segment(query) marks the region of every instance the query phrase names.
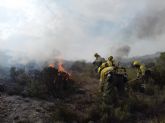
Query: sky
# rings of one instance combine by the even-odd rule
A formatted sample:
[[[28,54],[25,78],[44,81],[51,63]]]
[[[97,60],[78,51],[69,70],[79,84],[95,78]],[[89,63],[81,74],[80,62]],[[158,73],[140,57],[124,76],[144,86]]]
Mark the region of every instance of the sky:
[[[106,57],[110,55],[126,57],[138,56],[155,53],[156,52],[164,51],[165,47],[165,1],[161,0],[89,0],[0,0],[0,54],[4,52],[10,56],[11,56],[12,62],[18,62],[25,63],[29,61],[34,60],[39,62],[61,58],[68,60],[85,60],[90,61],[94,59],[93,55],[96,51],[103,56]]]

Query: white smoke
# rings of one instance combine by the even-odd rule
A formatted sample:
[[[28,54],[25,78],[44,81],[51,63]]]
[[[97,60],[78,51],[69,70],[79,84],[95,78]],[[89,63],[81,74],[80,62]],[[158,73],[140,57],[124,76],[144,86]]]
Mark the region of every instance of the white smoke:
[[[68,1],[62,0],[58,1],[54,0],[1,0],[0,5],[0,46],[1,50],[10,54],[10,63],[18,63],[18,62],[26,64],[30,61],[43,62],[47,61],[52,62],[59,57],[70,60],[74,60],[83,59],[90,60],[93,58],[93,54],[98,51],[99,53],[103,54],[107,53],[109,46],[116,47],[116,48],[113,54],[126,57],[130,55],[130,46],[132,51],[137,50],[135,46],[137,41],[146,39],[153,40],[159,40],[163,41],[164,37],[164,10],[164,2],[159,0],[157,1],[141,0],[137,1],[129,0],[98,0],[94,1],[84,0],[83,1],[73,0]],[[124,48],[123,48],[117,44],[124,41]],[[156,47],[155,50],[159,49],[159,47],[163,47],[160,42]],[[134,42],[128,46],[127,40]],[[152,48],[147,48],[146,52],[150,51]],[[124,32],[119,31],[125,28]],[[138,50],[140,52],[144,52],[144,48],[142,51]],[[132,19],[131,23],[128,22]],[[139,45],[136,46],[141,48]]]

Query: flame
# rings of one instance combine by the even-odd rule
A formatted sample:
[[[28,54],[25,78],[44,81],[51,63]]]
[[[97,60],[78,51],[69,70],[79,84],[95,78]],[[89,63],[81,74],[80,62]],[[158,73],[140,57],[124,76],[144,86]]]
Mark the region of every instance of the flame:
[[[59,63],[58,66],[58,72],[66,72],[64,68],[62,63]]]
[[[66,73],[70,78],[71,74],[71,73],[66,70],[63,65],[63,61],[64,60],[60,59],[58,65],[58,72],[61,73],[59,72],[64,73]]]
[[[58,69],[59,75],[62,75],[64,80],[70,80],[71,78],[71,74],[67,72],[63,66],[63,64],[61,63],[58,64]]]
[[[49,64],[50,69],[51,68],[55,68],[55,65],[53,64]]]
[[[65,70],[64,65],[63,67],[63,62],[64,61],[60,60],[56,63],[58,63],[58,74],[59,78],[57,79],[61,78],[62,80],[59,81],[67,80],[71,80],[71,74]],[[49,64],[50,69],[51,68],[55,68],[55,64]]]

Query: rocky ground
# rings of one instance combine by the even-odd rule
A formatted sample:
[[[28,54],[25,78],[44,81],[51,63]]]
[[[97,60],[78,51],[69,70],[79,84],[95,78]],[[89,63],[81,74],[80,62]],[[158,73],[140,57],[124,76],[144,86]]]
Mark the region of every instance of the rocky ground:
[[[41,100],[32,99],[28,98],[24,98],[19,96],[8,96],[4,94],[2,94],[0,98],[0,122],[3,123],[50,123],[51,121],[51,112],[52,108],[54,105],[54,103]]]
[[[78,88],[75,93],[67,97],[61,99],[57,99],[43,100],[38,98],[34,98],[26,97],[19,95],[10,95],[15,91],[9,88],[10,92],[5,92],[2,86],[0,86],[0,91],[4,91],[2,92],[0,94],[0,123],[65,123],[65,122],[60,122],[63,117],[64,116],[75,123],[79,123],[79,121],[86,123],[87,122],[93,123],[95,122],[89,120],[85,121],[83,120],[88,118],[89,109],[94,105],[92,104],[96,104],[98,85],[99,84],[98,79],[91,79],[93,78],[85,80],[77,81]],[[165,91],[161,92],[159,96],[155,95],[152,96],[136,93],[136,95],[140,100],[144,100],[152,106],[153,104],[153,108],[149,109],[144,109],[143,113],[139,114],[137,114],[139,117],[139,121],[136,122],[141,123],[162,123],[159,121],[164,121],[165,111],[165,106],[164,95]],[[15,85],[2,81],[0,81],[3,86],[5,82],[6,84],[14,89]],[[65,111],[68,115],[66,117]],[[61,112],[61,107],[63,107],[62,111]],[[61,113],[65,113],[64,114],[61,115]],[[71,122],[67,122],[66,123],[70,123]],[[152,102],[149,101],[152,100]],[[78,120],[76,118],[77,116]],[[68,120],[63,120],[66,121]]]
[[[96,92],[98,83],[93,80],[93,82],[87,82],[83,81],[79,83],[81,86],[82,87],[78,89],[77,92],[69,97],[67,97],[63,99],[54,99],[50,101],[43,100],[35,98],[26,97],[15,95],[9,95],[4,92],[0,94],[0,123],[54,123],[54,119],[53,116],[56,109],[57,107],[58,109],[59,104],[63,104],[68,107],[69,107],[72,112],[77,112],[78,116],[83,118],[86,114],[85,113],[88,108],[93,104],[95,100],[94,99],[96,95]]]

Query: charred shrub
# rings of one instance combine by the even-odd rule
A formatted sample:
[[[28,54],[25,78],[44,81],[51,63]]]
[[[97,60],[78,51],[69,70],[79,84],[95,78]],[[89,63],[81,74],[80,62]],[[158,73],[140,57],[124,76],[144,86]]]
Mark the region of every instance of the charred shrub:
[[[45,68],[42,72],[42,80],[44,83],[49,94],[55,97],[63,97],[73,92],[75,88],[74,85],[74,81],[71,79],[69,74],[65,72],[59,72],[56,68],[48,67],[49,68]]]
[[[88,63],[84,61],[77,61],[75,62],[74,62],[70,68],[71,70],[80,74],[84,76],[82,77],[95,77],[96,76],[96,72],[94,70],[94,66],[90,63]]]
[[[43,81],[36,80],[32,80],[30,81],[29,82],[29,83],[27,87],[27,95],[33,97],[37,97],[45,99],[47,98],[48,93],[46,89],[46,87],[43,82]]]
[[[15,95],[15,94],[19,95],[23,94],[22,93],[25,89],[27,85],[30,80],[30,78],[27,73],[26,73],[24,69],[20,68],[19,69],[15,67],[12,67],[10,70],[10,79],[5,81],[8,81],[6,85],[7,86],[6,89],[7,93],[11,95]]]
[[[71,78],[69,74],[65,72],[60,72],[55,68],[51,67],[47,67],[42,70],[36,70],[36,69],[24,72],[26,71],[24,69],[20,69],[13,67],[10,70],[10,81],[15,85],[11,88],[13,89],[9,89],[11,94],[15,94],[19,95],[35,97],[44,98],[55,97],[61,98],[70,94],[70,93],[74,92],[75,87],[74,86],[74,82]]]
[[[165,65],[164,67],[165,61],[165,52],[163,52],[163,54],[162,52],[160,56],[157,60],[157,63],[156,64],[154,77],[157,81],[157,82],[162,88],[165,84],[165,73],[164,75],[165,71]]]
[[[30,95],[31,96],[43,98],[53,97],[58,98],[63,98],[63,97],[68,95],[74,92],[75,88],[74,85],[74,81],[70,78],[69,74],[68,74],[64,72],[58,72],[58,70],[56,68],[52,67],[47,67],[42,70],[43,71],[37,72],[36,72],[30,76],[31,80],[29,81],[28,88],[28,92]]]
[[[62,106],[62,104],[58,104],[58,105],[53,114],[53,116],[52,116],[54,121],[57,122],[57,121],[71,123],[79,121],[79,118],[77,113],[67,106],[63,104]]]

